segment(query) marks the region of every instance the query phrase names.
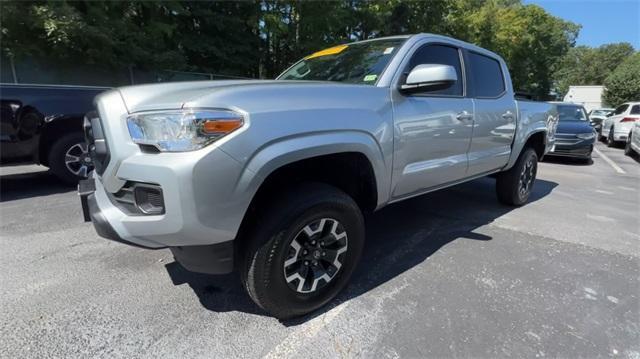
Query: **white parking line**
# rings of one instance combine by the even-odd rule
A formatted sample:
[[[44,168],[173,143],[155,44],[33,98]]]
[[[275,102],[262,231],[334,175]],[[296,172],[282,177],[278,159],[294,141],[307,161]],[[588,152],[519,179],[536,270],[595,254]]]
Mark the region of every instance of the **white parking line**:
[[[327,312],[315,318],[300,326],[300,328],[293,331],[280,343],[268,353],[264,357],[265,359],[284,358],[296,357],[296,353],[305,345],[307,341],[312,339],[333,320],[346,308],[349,302],[344,302],[333,308]]]
[[[612,160],[598,149],[594,147],[595,152],[606,162],[618,173],[622,174],[626,174],[626,172]]]

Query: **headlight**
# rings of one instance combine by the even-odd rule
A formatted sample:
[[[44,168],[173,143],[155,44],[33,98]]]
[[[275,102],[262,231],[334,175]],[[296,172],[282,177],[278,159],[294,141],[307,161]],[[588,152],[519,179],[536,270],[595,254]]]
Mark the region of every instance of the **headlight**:
[[[127,124],[130,135],[135,143],[154,146],[161,151],[172,152],[190,151],[200,149],[210,144],[241,127],[244,123],[244,117],[237,112],[225,110],[210,110],[187,109],[183,110],[140,113],[127,117]]]
[[[586,140],[591,139],[595,137],[595,135],[592,131],[591,133],[584,133],[576,134],[576,137]]]

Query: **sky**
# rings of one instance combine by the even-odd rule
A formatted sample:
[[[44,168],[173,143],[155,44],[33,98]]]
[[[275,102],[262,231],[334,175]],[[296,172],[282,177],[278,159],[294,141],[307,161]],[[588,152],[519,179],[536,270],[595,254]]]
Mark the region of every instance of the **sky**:
[[[554,16],[582,25],[576,44],[596,47],[607,43],[620,42],[630,42],[636,50],[640,50],[640,0],[588,0],[584,1],[578,0],[524,0],[525,4],[537,4]]]

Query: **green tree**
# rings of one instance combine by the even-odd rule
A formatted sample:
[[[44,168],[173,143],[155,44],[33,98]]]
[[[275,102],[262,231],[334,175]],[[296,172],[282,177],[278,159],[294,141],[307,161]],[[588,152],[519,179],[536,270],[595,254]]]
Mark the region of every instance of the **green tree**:
[[[38,1],[34,2],[2,2],[2,51],[16,58],[35,57],[75,63],[94,64],[109,67],[124,66],[132,64],[143,67],[153,68],[169,66],[183,68],[185,63],[183,55],[176,47],[174,43],[176,26],[173,18],[179,2],[134,2],[89,1],[77,2],[53,1]]]
[[[640,53],[635,53],[620,64],[604,81],[605,90],[603,96],[604,102],[610,106],[616,106],[622,103],[632,101],[640,101]]]
[[[538,98],[547,98],[552,86],[552,70],[556,64],[575,42],[579,30],[579,26],[552,16],[536,5],[523,5],[518,1],[494,1],[487,1],[478,9],[474,7],[463,7],[469,3],[465,1],[458,3],[463,9],[459,11],[465,28],[457,28],[460,33],[459,37],[495,52],[502,56],[508,64],[515,90],[527,92]]]
[[[626,59],[635,52],[630,43],[615,43],[601,46],[597,48],[593,48],[585,46],[579,46],[570,49],[557,65],[553,75],[556,82],[557,92],[560,94],[565,94],[570,86],[574,85],[602,85],[608,75],[622,63]]]
[[[551,70],[573,44],[579,26],[554,17],[536,5],[523,5],[520,0],[450,0],[428,1],[378,0],[311,1],[291,0],[258,0],[239,2],[205,1],[108,1],[104,0],[64,1],[42,1],[0,1],[1,40],[2,54],[12,56],[18,61],[27,58],[45,59],[49,63],[63,63],[72,66],[93,66],[97,69],[122,69],[130,66],[145,70],[180,70],[252,77],[272,78],[302,56],[335,44],[390,35],[429,32],[453,36],[492,50],[503,56],[511,69],[515,87],[542,96],[546,95],[552,83]]]

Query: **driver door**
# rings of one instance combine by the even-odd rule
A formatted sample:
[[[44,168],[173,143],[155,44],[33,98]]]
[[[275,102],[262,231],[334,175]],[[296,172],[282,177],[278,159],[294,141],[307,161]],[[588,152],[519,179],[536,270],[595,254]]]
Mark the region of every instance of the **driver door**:
[[[428,64],[450,65],[456,70],[457,81],[446,88],[427,88],[421,92],[404,93],[396,88],[392,90],[395,132],[392,189],[392,198],[397,199],[414,195],[465,178],[468,162],[467,155],[472,135],[474,110],[472,99],[465,97],[465,82],[463,68],[462,52],[459,48],[446,44],[427,43],[418,47],[406,65],[400,83],[404,83],[407,74],[417,65]]]

